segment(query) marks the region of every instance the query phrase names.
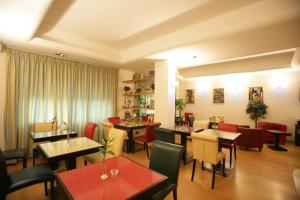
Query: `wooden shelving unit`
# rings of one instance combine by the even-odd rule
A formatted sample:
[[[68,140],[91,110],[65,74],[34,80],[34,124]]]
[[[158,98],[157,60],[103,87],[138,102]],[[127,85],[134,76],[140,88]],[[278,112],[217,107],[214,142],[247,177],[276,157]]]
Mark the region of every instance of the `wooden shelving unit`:
[[[147,77],[143,78],[135,79],[123,81],[123,83],[133,83],[145,81],[154,81],[154,77]]]

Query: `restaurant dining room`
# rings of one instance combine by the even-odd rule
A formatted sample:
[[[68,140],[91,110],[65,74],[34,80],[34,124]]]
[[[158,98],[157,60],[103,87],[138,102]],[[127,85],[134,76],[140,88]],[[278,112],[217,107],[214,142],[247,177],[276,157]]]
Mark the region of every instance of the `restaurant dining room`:
[[[109,0],[62,0],[0,0],[0,200],[147,200],[199,200],[221,199],[226,200],[298,200],[300,196],[300,0],[294,0],[163,0]]]

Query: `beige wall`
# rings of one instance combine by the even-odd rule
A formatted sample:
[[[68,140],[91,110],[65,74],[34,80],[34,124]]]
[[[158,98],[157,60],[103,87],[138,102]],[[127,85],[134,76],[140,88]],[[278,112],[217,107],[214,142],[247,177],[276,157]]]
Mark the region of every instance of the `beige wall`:
[[[4,55],[5,54],[0,52],[0,148],[4,149],[5,148],[4,135],[4,115],[6,91],[6,81],[7,77],[6,72],[7,70],[5,64]]]
[[[121,107],[125,105],[124,104],[125,100],[123,95],[124,91],[123,89],[126,85],[131,87],[132,88],[133,88],[133,84],[127,84],[123,83],[123,81],[130,80],[134,77],[133,76],[134,72],[125,70],[119,70],[118,79],[118,92],[117,109],[117,115],[121,117],[122,118],[124,118],[125,110]]]
[[[265,119],[262,120],[282,123],[288,125],[288,131],[294,135],[294,126],[297,120],[300,120],[300,103],[299,99],[300,87],[300,71],[296,71],[291,69],[289,70],[281,70],[250,73],[231,75],[226,75],[210,77],[185,80],[181,81],[178,91],[180,97],[184,97],[185,89],[195,89],[195,104],[187,104],[184,111],[189,111],[194,113],[196,119],[207,119],[213,115],[220,115],[225,117],[225,122],[241,124],[247,124],[253,127],[254,123],[245,112],[248,101],[248,87],[262,86],[264,91],[264,101],[268,107],[268,113]],[[213,104],[213,88],[224,88],[225,92],[225,104]],[[294,136],[289,138],[289,140],[294,140]]]

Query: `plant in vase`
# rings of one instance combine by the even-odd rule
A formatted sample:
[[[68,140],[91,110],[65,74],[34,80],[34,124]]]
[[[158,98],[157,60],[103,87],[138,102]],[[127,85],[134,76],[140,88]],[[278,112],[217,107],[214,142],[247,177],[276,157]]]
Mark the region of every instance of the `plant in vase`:
[[[115,156],[114,152],[108,149],[111,147],[112,147],[112,143],[114,140],[114,138],[110,138],[108,137],[107,139],[103,138],[100,140],[100,144],[103,145],[99,150],[99,153],[103,155],[103,162],[102,160],[103,165],[102,169],[102,173],[100,177],[103,180],[107,179],[108,177],[106,170],[106,167],[105,156],[109,154],[113,156]]]
[[[146,98],[145,97],[141,97],[141,95],[138,99],[139,105],[140,107],[144,108],[147,103]]]
[[[182,120],[182,112],[185,106],[185,103],[183,99],[181,97],[180,99],[176,99],[175,101],[175,105],[176,111],[178,111],[179,116]]]
[[[131,88],[127,86],[126,86],[122,89],[126,92],[124,93],[129,93],[127,92],[131,90]]]
[[[253,101],[249,101],[249,102],[246,109],[246,113],[250,115],[250,119],[251,119],[255,121],[255,128],[257,128],[258,120],[260,118],[266,118],[263,116],[267,114],[267,110],[268,106],[262,101],[258,100],[251,100]]]
[[[57,116],[54,116],[52,120],[50,122],[52,125],[52,130],[54,130],[54,124],[57,124],[58,121]]]
[[[62,130],[67,131],[67,137],[69,143],[69,131],[71,130],[70,127],[67,122],[63,121],[64,127],[64,129]]]

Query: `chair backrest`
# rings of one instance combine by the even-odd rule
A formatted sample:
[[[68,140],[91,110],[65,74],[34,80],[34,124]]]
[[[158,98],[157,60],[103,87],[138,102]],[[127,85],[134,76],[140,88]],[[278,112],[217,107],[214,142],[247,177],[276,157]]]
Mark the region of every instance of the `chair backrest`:
[[[218,137],[213,135],[206,135],[201,133],[197,133],[193,132],[191,135],[192,139],[192,143],[193,157],[195,159],[202,160],[200,161],[208,162],[213,164],[217,164],[218,160]]]
[[[180,145],[172,144],[156,140],[153,144],[151,152],[149,168],[164,175],[168,177],[171,183],[176,184],[177,184],[178,180],[179,170],[180,166],[180,162],[182,158],[184,148]]]
[[[115,117],[109,117],[108,120],[109,122],[115,125],[116,124],[120,124],[121,122],[121,118],[117,116],[113,116]]]
[[[161,124],[160,122],[157,122],[149,124],[146,126],[145,133],[145,141],[146,143],[151,142],[155,140],[155,134],[154,130],[155,128],[160,126]]]
[[[114,127],[112,123],[108,122],[104,122],[102,123],[103,127],[103,137],[106,139],[108,136],[110,129]]]
[[[95,132],[95,128],[96,129],[98,125],[94,123],[90,122],[89,122],[85,125],[84,132],[84,137],[86,137],[92,140],[94,139]]]
[[[8,181],[7,167],[2,150],[0,148],[0,199],[5,199],[7,189]]]
[[[202,129],[208,129],[209,123],[209,121],[207,120],[194,120],[193,125],[194,131],[196,131]]]
[[[192,115],[188,115],[187,117],[189,126],[192,127],[193,127],[193,125],[195,118],[193,114]]]
[[[37,132],[47,132],[57,130],[57,124],[56,122],[52,124],[51,122],[38,122],[34,124],[34,131]]]
[[[220,123],[218,126],[218,130],[233,132],[238,132],[239,126],[235,124],[225,123]]]
[[[112,128],[111,128],[108,135],[108,138],[112,139],[113,138],[112,146],[107,149],[113,152],[114,152],[115,156],[117,156],[121,155],[125,136],[127,133],[126,131],[118,129]],[[111,155],[107,155],[106,159],[107,158],[112,157],[115,157]]]
[[[172,130],[167,129],[163,128],[156,127],[154,130],[155,132],[155,139],[161,141],[171,143],[173,143],[174,145],[175,141],[175,135]]]

